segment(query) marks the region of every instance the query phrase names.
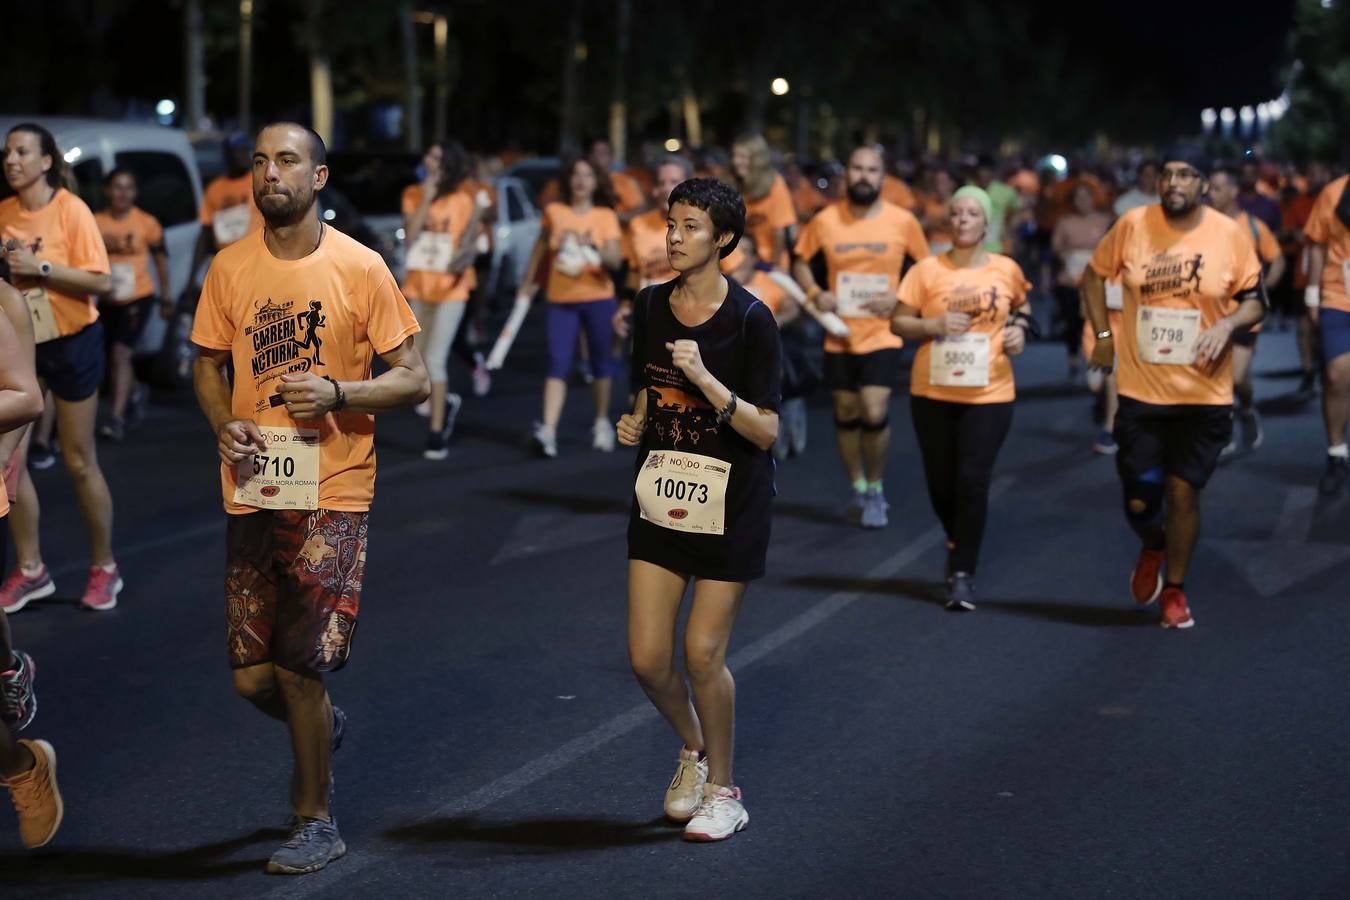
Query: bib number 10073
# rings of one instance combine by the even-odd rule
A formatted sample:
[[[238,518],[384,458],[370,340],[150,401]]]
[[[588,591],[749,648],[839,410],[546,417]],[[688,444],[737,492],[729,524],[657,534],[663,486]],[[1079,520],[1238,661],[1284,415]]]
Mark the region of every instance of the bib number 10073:
[[[635,487],[641,518],[659,526],[673,530],[707,534],[723,534],[725,529],[725,498],[730,464],[714,457],[664,450],[651,450],[639,471]]]
[[[281,427],[260,427],[266,445],[262,451],[244,459],[237,465],[234,503],[264,509],[295,510],[312,510],[318,508],[319,456],[319,433],[317,429]]]

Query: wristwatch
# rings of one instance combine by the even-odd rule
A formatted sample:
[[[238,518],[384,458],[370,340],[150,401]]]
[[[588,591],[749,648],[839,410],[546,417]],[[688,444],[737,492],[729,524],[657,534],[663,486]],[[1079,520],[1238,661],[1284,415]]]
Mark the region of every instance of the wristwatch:
[[[1096,339],[1100,341],[1113,337],[1113,333],[1110,329],[1106,329],[1096,333]]]
[[[40,260],[38,264],[39,273],[39,277],[46,278],[50,276],[53,270],[53,265],[50,261],[44,260]]]

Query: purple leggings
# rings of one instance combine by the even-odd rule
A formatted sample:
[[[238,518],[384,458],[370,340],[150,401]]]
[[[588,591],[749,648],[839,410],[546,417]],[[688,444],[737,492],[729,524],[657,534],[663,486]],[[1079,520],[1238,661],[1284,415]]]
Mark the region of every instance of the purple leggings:
[[[570,377],[579,328],[584,330],[589,352],[592,375],[596,378],[611,378],[613,373],[613,363],[611,359],[611,346],[613,335],[612,319],[616,309],[616,299],[610,298],[601,300],[567,303],[548,303],[547,335],[549,352],[548,377],[565,380]]]

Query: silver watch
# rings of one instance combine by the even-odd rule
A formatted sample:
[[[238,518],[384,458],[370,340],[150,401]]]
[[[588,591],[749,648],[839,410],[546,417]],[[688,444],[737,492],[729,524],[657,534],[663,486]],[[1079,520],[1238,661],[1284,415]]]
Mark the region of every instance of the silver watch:
[[[45,260],[41,260],[38,265],[39,271],[39,277],[46,278],[50,276],[53,270],[53,264],[49,261]]]

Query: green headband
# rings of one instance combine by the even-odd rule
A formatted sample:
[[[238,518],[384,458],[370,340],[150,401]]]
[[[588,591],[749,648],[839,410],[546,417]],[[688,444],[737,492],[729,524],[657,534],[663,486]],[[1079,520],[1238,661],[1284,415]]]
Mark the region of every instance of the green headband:
[[[952,201],[965,197],[973,198],[978,202],[984,214],[987,227],[993,224],[992,202],[987,192],[983,189],[975,185],[967,184],[958,189],[952,196]]]

